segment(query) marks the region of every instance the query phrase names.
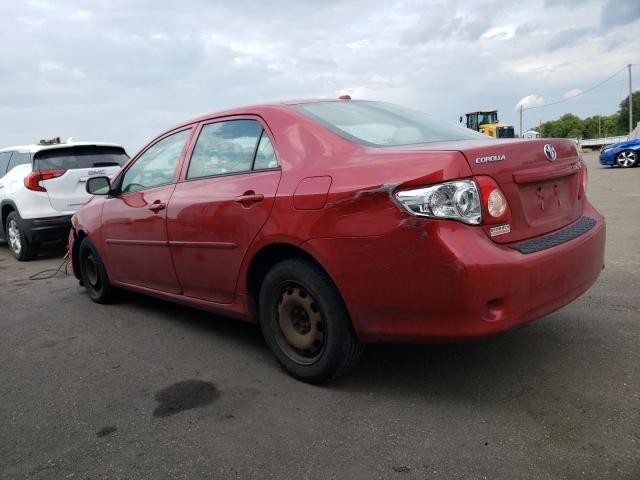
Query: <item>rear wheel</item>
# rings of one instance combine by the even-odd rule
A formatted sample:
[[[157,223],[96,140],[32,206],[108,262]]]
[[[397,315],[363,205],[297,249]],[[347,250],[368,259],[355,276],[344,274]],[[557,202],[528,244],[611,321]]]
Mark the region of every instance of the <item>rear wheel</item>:
[[[266,275],[260,290],[259,307],[260,324],[266,341],[273,354],[285,370],[296,378],[309,383],[322,383],[332,380],[345,373],[357,363],[363,352],[364,347],[355,334],[346,308],[336,287],[326,273],[314,263],[303,259],[288,259],[277,264]]]
[[[78,257],[82,284],[86,289],[88,294],[93,301],[97,303],[108,303],[114,299],[114,289],[110,283],[107,273],[101,258],[97,250],[88,237],[85,237],[80,244]]]
[[[27,237],[23,229],[20,227],[21,221],[19,214],[14,211],[7,216],[5,228],[7,243],[12,254],[18,261],[29,261],[37,256],[39,246],[37,242],[30,242]]]
[[[630,150],[626,150],[621,152],[617,155],[616,160],[617,165],[623,168],[628,168],[636,166],[638,163],[638,154],[634,151]]]

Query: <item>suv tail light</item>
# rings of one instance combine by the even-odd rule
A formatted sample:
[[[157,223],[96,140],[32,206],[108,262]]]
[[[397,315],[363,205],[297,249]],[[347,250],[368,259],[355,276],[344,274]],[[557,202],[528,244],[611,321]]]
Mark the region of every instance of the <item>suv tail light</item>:
[[[67,170],[50,170],[48,171],[33,171],[25,177],[24,182],[25,187],[30,190],[37,191],[45,192],[47,190],[41,185],[41,181],[50,179],[62,176]]]
[[[502,223],[509,219],[510,212],[507,200],[495,181],[489,177],[480,176],[472,180],[464,180],[452,181],[411,190],[403,190],[396,192],[395,197],[412,214],[429,218],[452,219],[473,225]]]

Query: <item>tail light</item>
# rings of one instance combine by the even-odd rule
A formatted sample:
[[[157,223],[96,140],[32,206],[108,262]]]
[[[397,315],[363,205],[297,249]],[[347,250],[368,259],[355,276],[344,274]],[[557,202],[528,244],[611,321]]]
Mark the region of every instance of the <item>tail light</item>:
[[[508,220],[510,216],[510,211],[506,198],[494,180],[489,177],[477,177],[473,180],[463,180],[453,181],[416,189],[398,191],[395,195],[398,201],[412,214],[429,218],[452,219],[473,225],[502,223]]]
[[[484,225],[488,225],[507,222],[510,217],[510,211],[507,199],[496,183],[491,177],[484,176],[480,176],[475,179],[479,186],[482,198],[483,220]]]
[[[586,162],[582,161],[581,163],[582,165],[581,172],[581,176],[580,193],[579,198],[583,198],[586,194],[588,183],[588,175],[587,166]]]
[[[45,192],[47,190],[42,186],[41,181],[59,177],[63,175],[67,170],[50,170],[48,171],[33,171],[25,177],[24,182],[25,187],[30,190],[37,191]]]

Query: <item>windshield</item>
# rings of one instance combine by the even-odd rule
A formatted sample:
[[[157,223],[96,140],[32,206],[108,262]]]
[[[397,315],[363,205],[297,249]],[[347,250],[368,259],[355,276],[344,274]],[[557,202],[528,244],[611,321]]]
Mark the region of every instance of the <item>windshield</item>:
[[[353,142],[376,147],[389,146],[397,146],[456,140],[486,138],[481,135],[457,125],[438,121],[426,114],[418,111],[382,102],[362,101],[330,101],[326,102],[308,103],[295,105],[296,109],[330,130],[348,140]]]
[[[480,112],[478,115],[478,124],[480,125],[485,124],[489,124],[498,123],[497,116],[497,112],[483,112],[485,113]]]
[[[40,171],[61,170],[115,166],[122,166],[129,158],[123,148],[119,147],[87,145],[88,146],[77,146],[42,150],[34,154],[35,169]]]

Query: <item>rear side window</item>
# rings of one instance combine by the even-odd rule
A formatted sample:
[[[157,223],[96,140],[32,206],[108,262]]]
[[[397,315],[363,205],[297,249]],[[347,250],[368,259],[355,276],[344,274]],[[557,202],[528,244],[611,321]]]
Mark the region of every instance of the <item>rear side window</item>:
[[[307,103],[296,105],[296,109],[321,125],[348,140],[352,142],[375,147],[398,146],[445,141],[486,138],[486,136],[454,124],[438,121],[424,113],[417,111],[382,102],[360,101],[332,101],[328,102]]]
[[[7,169],[11,155],[12,152],[0,152],[0,177],[4,176],[6,174],[7,170]]]
[[[267,133],[263,129],[263,131],[256,153],[254,165],[254,170],[268,169],[275,168],[278,166],[273,146]]]
[[[59,170],[66,170],[115,166],[122,166],[129,158],[125,151],[121,147],[101,146],[73,146],[75,147],[58,148],[38,151],[34,155],[35,169],[40,171]]]
[[[30,154],[26,152],[17,152],[13,151],[11,156],[7,170],[7,172],[12,170],[15,166],[26,164],[31,164],[31,159]]]
[[[253,160],[256,152],[256,148],[262,134],[262,127],[259,122],[252,120],[231,120],[204,125],[201,131],[194,149],[186,178],[191,179],[219,175],[248,171],[252,169]]]

